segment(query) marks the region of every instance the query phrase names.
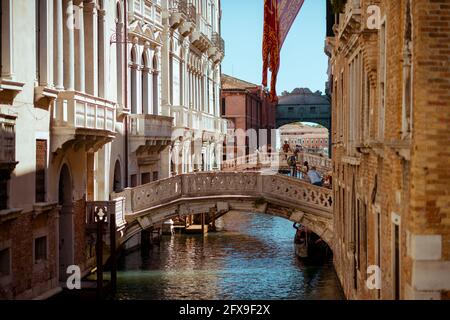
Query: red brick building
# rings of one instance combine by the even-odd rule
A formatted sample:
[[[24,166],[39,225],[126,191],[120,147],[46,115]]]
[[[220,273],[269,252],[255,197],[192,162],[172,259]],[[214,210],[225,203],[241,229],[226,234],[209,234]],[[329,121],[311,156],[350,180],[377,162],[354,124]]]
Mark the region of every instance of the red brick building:
[[[230,154],[237,156],[247,155],[252,152],[257,148],[261,150],[271,149],[275,144],[275,136],[272,132],[276,127],[276,105],[269,100],[268,92],[258,85],[223,74],[221,79],[222,85],[222,97],[221,113],[222,117],[229,120],[229,131],[227,146],[234,145],[234,151],[227,150],[226,154],[230,157]],[[231,134],[233,129],[237,131],[236,135]]]

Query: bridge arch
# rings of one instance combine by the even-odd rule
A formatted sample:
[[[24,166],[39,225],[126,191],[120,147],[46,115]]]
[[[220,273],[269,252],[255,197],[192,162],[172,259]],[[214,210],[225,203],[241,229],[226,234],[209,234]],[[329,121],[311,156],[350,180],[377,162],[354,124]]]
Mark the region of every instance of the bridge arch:
[[[308,122],[320,124],[326,128],[331,132],[331,102],[329,97],[320,93],[313,93],[308,89],[296,89],[290,94],[279,97],[279,101],[277,106],[276,123],[277,129],[287,124],[299,122]]]
[[[332,198],[332,190],[316,187],[300,180],[280,175],[265,175],[259,172],[236,173],[232,172],[203,172],[205,173],[185,174],[126,190],[117,196],[126,198],[126,214],[127,226],[121,239],[122,244],[140,232],[172,218],[215,211],[216,214],[225,214],[230,211],[262,213],[280,217],[303,224],[323,239],[332,248],[333,231]]]

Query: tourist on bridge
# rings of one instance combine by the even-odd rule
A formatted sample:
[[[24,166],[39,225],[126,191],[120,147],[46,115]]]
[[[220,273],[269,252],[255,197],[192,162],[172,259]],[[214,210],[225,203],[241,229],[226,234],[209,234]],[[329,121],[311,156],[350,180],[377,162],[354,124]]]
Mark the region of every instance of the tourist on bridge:
[[[310,172],[309,171],[309,165],[308,161],[305,161],[303,165],[305,168],[306,166],[306,173]]]
[[[285,158],[287,161],[288,155],[288,154],[291,150],[291,148],[288,142],[289,141],[285,141],[285,142],[282,148],[284,153]]]
[[[318,186],[322,187],[323,185],[323,180],[320,174],[317,170],[315,166],[314,166],[308,171],[308,175],[312,184]]]

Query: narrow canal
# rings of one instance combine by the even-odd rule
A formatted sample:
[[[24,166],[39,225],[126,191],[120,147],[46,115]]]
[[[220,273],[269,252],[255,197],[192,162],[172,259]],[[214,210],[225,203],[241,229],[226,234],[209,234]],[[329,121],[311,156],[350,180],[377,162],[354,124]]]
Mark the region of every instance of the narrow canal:
[[[280,218],[257,214],[229,213],[217,222],[219,233],[210,233],[204,237],[183,235],[165,236],[160,244],[147,251],[137,251],[121,258],[119,265],[117,299],[147,299],[151,300],[182,299],[202,300],[207,299],[289,300],[328,299],[344,299],[339,283],[331,262],[320,265],[306,265],[295,257],[293,240],[295,232],[291,222]]]

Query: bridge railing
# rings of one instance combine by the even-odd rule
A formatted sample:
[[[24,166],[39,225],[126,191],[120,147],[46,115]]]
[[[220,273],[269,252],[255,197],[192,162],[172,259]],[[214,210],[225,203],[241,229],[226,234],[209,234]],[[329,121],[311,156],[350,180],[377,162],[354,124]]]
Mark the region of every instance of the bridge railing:
[[[125,204],[126,198],[119,196],[113,200],[109,201],[90,201],[86,202],[86,213],[85,220],[86,226],[88,231],[95,231],[97,227],[98,220],[102,220],[109,226],[112,221],[111,220],[112,215],[114,215],[114,224],[117,230],[121,229],[125,226],[126,222],[125,215]],[[106,230],[110,230],[107,227]]]
[[[126,201],[126,215],[138,215],[158,206],[165,205],[175,200],[204,197],[248,196],[258,198],[268,198],[307,210],[319,213],[332,213],[332,190],[315,186],[301,180],[280,175],[265,175],[259,172],[200,172],[198,173],[185,174],[154,182],[134,188],[126,189],[121,193],[115,195],[119,197],[124,197]]]
[[[250,155],[235,158],[224,161],[221,168],[226,171],[232,171],[256,168],[265,168],[269,167],[281,169],[288,168],[287,159],[294,154],[292,153],[254,153]],[[306,161],[308,162],[310,168],[314,166],[322,173],[329,173],[332,169],[332,160],[328,158],[304,152],[300,152],[298,155],[298,164],[301,165]]]

